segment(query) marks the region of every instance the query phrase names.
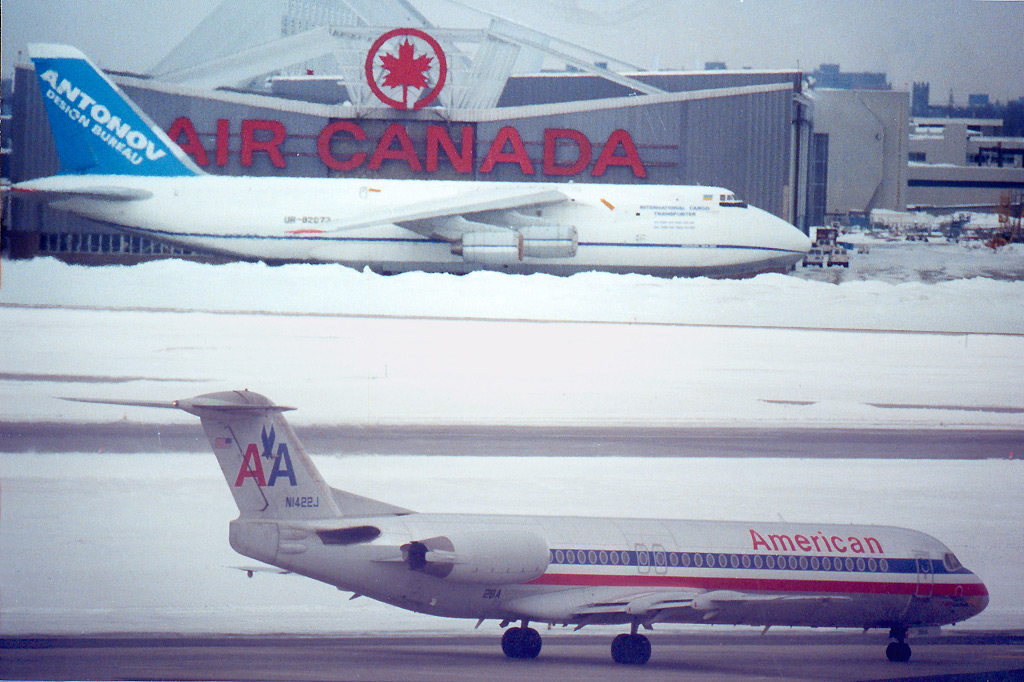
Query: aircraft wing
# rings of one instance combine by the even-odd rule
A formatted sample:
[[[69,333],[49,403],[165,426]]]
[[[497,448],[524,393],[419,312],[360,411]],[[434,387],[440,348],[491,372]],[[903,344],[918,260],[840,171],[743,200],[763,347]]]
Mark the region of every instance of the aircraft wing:
[[[539,190],[524,188],[499,188],[482,191],[471,190],[457,196],[401,205],[392,210],[384,211],[377,214],[348,221],[332,221],[329,233],[347,231],[386,224],[395,224],[428,238],[456,243],[466,232],[503,231],[514,229],[515,225],[505,224],[499,219],[492,222],[479,222],[466,218],[484,214],[497,214],[547,206],[568,201],[568,197],[560,191],[547,189]]]
[[[610,588],[586,588],[582,589],[569,589],[557,592],[532,596],[517,600],[507,605],[520,616],[542,621],[586,624],[608,622],[621,622],[626,617],[640,617],[645,620],[666,608],[688,607],[700,591],[639,591],[626,593]]]
[[[728,611],[730,619],[741,618],[747,614],[752,622],[758,622],[766,612],[776,615],[792,610],[804,610],[850,599],[843,596],[778,595],[721,590],[706,592],[695,590],[665,591],[642,591],[612,596],[591,590],[569,590],[562,592],[526,598],[513,603],[512,608],[523,616],[551,622],[576,623],[580,625],[621,622],[627,619],[637,619],[644,623],[667,622],[697,622],[714,619],[724,611]]]
[[[725,591],[715,591],[701,595],[704,599],[698,598],[694,600],[694,608],[704,609],[713,608],[732,603],[747,604],[768,602],[794,604],[823,604],[841,601],[850,601],[852,597],[840,595],[804,595],[766,594],[754,594]]]

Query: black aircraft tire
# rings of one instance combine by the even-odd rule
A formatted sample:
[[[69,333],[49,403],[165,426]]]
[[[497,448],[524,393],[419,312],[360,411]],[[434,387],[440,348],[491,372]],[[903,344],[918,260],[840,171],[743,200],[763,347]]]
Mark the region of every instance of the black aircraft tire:
[[[633,663],[637,665],[643,665],[647,663],[651,656],[651,645],[649,640],[646,636],[638,634],[633,637],[633,648],[634,658]]]
[[[542,647],[542,639],[539,633],[533,628],[513,627],[506,630],[502,638],[502,651],[508,658],[525,659],[535,659],[539,654]]]
[[[522,641],[521,628],[517,627],[513,627],[507,629],[504,633],[502,639],[502,649],[505,655],[509,658],[520,658],[519,654]]]
[[[624,633],[616,636],[613,640],[611,646],[611,654],[613,659],[616,663],[623,664],[629,663],[627,650],[628,646],[629,635]]]
[[[911,656],[911,649],[909,645],[904,642],[891,642],[886,649],[886,656],[890,662],[908,662]]]
[[[520,641],[520,657],[526,659],[535,659],[539,654],[542,647],[542,639],[539,633],[533,628],[524,628],[521,634]]]
[[[614,638],[611,647],[612,658],[616,663],[630,665],[644,665],[649,661],[651,654],[651,647],[649,639],[643,635],[630,635],[622,633]]]

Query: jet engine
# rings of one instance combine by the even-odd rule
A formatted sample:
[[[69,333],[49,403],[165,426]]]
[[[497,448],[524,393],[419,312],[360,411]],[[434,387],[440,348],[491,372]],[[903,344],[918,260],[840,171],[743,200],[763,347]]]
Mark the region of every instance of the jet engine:
[[[453,254],[462,256],[465,261],[490,265],[519,263],[526,257],[537,258],[567,258],[575,256],[578,245],[578,235],[575,227],[556,225],[534,225],[520,228],[516,231],[510,230],[471,232],[464,234],[459,241],[454,243],[451,249]]]
[[[522,261],[523,255],[523,237],[519,232],[509,231],[491,232],[469,232],[462,236],[461,240],[452,244],[451,250],[454,255],[461,255],[465,261],[490,265],[516,263]]]
[[[578,244],[578,235],[576,229],[570,226],[553,225],[549,226],[534,226],[522,227],[519,231],[523,238],[523,253],[525,257],[544,258],[568,258],[576,255]]]
[[[467,531],[410,542],[401,546],[403,560],[410,569],[456,582],[496,585],[525,583],[543,575],[549,564],[550,551],[544,539],[531,531],[502,529]]]

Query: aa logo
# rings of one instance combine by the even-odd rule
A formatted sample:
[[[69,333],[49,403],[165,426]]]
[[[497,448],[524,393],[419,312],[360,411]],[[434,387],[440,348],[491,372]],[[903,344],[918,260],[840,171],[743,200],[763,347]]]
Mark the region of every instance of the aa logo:
[[[286,443],[282,442],[277,444],[276,456],[273,451],[275,443],[275,431],[272,426],[268,434],[264,425],[261,435],[263,449],[261,453],[256,443],[250,443],[247,447],[234,485],[239,488],[247,478],[253,478],[259,487],[274,486],[279,478],[287,478],[291,486],[297,486],[295,474]],[[262,459],[274,462],[268,479],[265,477]]]

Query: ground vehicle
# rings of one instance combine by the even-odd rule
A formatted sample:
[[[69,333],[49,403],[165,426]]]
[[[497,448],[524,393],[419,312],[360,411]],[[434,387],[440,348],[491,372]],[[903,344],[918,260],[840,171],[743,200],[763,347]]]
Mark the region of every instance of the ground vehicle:
[[[814,245],[809,251],[803,262],[804,267],[811,265],[813,266],[824,267],[826,256],[824,249],[820,246]]]
[[[836,245],[828,255],[827,265],[830,267],[834,266],[849,267],[849,253],[846,248]]]

